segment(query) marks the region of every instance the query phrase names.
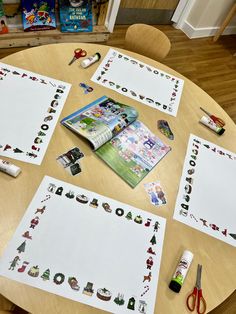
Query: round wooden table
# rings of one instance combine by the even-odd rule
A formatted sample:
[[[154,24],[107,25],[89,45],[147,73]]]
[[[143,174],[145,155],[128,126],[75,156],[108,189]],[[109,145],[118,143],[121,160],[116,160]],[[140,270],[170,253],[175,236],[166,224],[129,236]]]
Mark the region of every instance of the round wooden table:
[[[78,61],[72,66],[67,66],[73,55],[73,50],[79,46],[87,51],[88,56],[99,52],[103,58],[110,47],[96,44],[70,44],[66,43],[49,45],[28,49],[9,56],[1,60],[2,62],[60,80],[71,83],[72,87],[60,117],[62,118],[102,96],[106,95],[118,101],[134,106],[139,111],[139,119],[154,133],[167,144],[171,145],[172,150],[149,174],[134,190],[130,187],[103,162],[95,156],[87,142],[83,140],[58,123],[56,127],[42,164],[38,166],[14,160],[10,160],[22,169],[21,175],[15,179],[0,172],[0,252],[1,256],[44,176],[48,175],[56,178],[115,199],[152,213],[167,218],[167,223],[158,286],[156,301],[155,313],[189,313],[186,307],[186,297],[193,288],[195,281],[198,262],[203,265],[202,287],[207,304],[207,311],[211,310],[217,306],[233,292],[236,286],[235,266],[236,252],[234,247],[178,222],[172,218],[190,132],[234,152],[236,151],[236,127],[233,121],[213,99],[192,82],[173,70],[162,64],[137,54],[117,49],[155,67],[184,79],[185,83],[177,117],[173,117],[138,102],[97,84],[90,80],[99,63],[93,65],[85,70],[79,67]],[[2,277],[0,277],[0,293],[21,307],[34,314],[57,313],[102,313],[103,311]],[[79,176],[71,177],[56,164],[56,157],[76,145],[86,154],[83,163],[83,171]],[[168,285],[184,248],[194,252],[193,262],[180,293],[176,294],[169,289]],[[203,126],[198,122],[202,114],[200,105],[226,121],[226,132],[220,137]],[[147,197],[143,184],[149,182],[153,182],[158,179],[161,183],[167,195],[167,205],[159,207],[151,205]],[[157,130],[157,122],[160,118],[168,121],[175,136],[174,141],[170,141]],[[93,87],[94,91],[85,97],[82,90],[78,86],[79,82],[84,82]],[[8,92],[14,92],[14,88]]]

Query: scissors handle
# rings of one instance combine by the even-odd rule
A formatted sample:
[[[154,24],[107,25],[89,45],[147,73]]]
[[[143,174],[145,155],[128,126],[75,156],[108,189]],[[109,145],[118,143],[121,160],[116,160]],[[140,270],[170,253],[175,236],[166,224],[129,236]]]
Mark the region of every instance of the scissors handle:
[[[220,127],[222,127],[226,124],[225,123],[222,119],[211,114],[201,107],[200,108],[201,110],[211,118],[214,122],[216,124]]]
[[[197,291],[198,293],[197,287],[194,287],[194,289],[192,293],[187,297],[186,304],[188,308],[191,312],[193,312],[195,308],[197,297]]]
[[[225,123],[222,119],[212,115],[212,116],[209,117],[220,127],[222,127],[226,124]]]
[[[87,55],[87,52],[86,51],[81,49],[82,48],[78,48],[74,50],[74,54],[77,59],[81,57],[83,57]]]
[[[207,305],[205,300],[202,294],[202,289],[199,289],[198,292],[197,307],[197,313],[199,314],[203,314],[207,311],[206,310]]]

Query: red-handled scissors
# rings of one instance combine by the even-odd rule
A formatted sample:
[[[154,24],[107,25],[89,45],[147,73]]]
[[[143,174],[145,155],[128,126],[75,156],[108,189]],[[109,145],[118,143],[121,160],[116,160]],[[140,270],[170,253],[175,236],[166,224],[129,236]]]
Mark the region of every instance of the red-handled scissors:
[[[226,124],[225,123],[222,119],[215,116],[209,113],[204,109],[201,107],[199,108],[210,117],[214,122],[216,124],[220,127],[222,127]]]
[[[186,304],[188,308],[192,313],[196,307],[196,309],[198,314],[204,314],[206,311],[207,305],[205,300],[202,294],[201,283],[201,279],[202,267],[203,266],[198,264],[197,273],[197,277],[195,286],[193,292],[187,297]]]
[[[78,48],[74,50],[74,56],[73,58],[68,65],[70,65],[76,61],[78,59],[82,57],[85,57],[87,54],[88,53],[84,50],[80,48]]]

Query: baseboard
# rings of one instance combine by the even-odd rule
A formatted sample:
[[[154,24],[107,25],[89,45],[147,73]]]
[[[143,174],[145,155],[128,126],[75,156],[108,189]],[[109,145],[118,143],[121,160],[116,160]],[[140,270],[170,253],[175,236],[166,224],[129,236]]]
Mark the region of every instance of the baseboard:
[[[217,31],[219,28],[220,27],[215,27],[197,28],[193,27],[191,24],[186,21],[185,21],[181,27],[180,29],[191,39],[195,38],[208,37],[214,36]],[[224,30],[223,35],[225,35],[236,34],[236,26],[229,26]],[[176,26],[175,24],[174,26]]]

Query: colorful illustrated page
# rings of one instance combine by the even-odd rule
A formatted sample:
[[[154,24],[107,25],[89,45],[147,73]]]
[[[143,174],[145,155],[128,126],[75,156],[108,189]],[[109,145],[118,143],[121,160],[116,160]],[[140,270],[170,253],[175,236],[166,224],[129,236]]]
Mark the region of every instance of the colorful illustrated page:
[[[115,137],[114,137],[94,152],[103,160],[122,178],[132,187],[135,187],[157,164],[172,148],[164,143],[157,137],[140,121],[134,121]]]
[[[70,84],[47,77],[31,72],[5,64],[0,63],[0,91],[1,99],[0,108],[1,112],[0,119],[0,155],[27,162],[40,165],[42,161],[60,114],[65,102],[70,89]]]
[[[177,198],[174,214],[175,219],[207,234],[225,242],[236,247],[236,219],[235,202],[236,204],[235,189],[236,154],[226,150],[223,148],[196,136],[191,134],[189,141]]]
[[[73,130],[88,139],[92,144],[95,149],[96,149],[105,143],[117,134],[129,124],[135,120],[138,116],[138,112],[134,108],[118,102],[106,96],[103,96],[98,99],[68,116],[62,119],[61,123],[67,127]]]
[[[0,262],[0,274],[6,277],[47,291],[113,313],[154,313],[156,294],[165,230],[165,219],[128,205],[56,179],[45,176],[6,250]]]
[[[150,106],[173,116],[177,115],[178,108],[183,88],[184,81],[172,75],[142,62],[129,56],[112,49],[110,49],[91,79],[93,81],[101,85],[109,88],[138,101],[146,105]]]

